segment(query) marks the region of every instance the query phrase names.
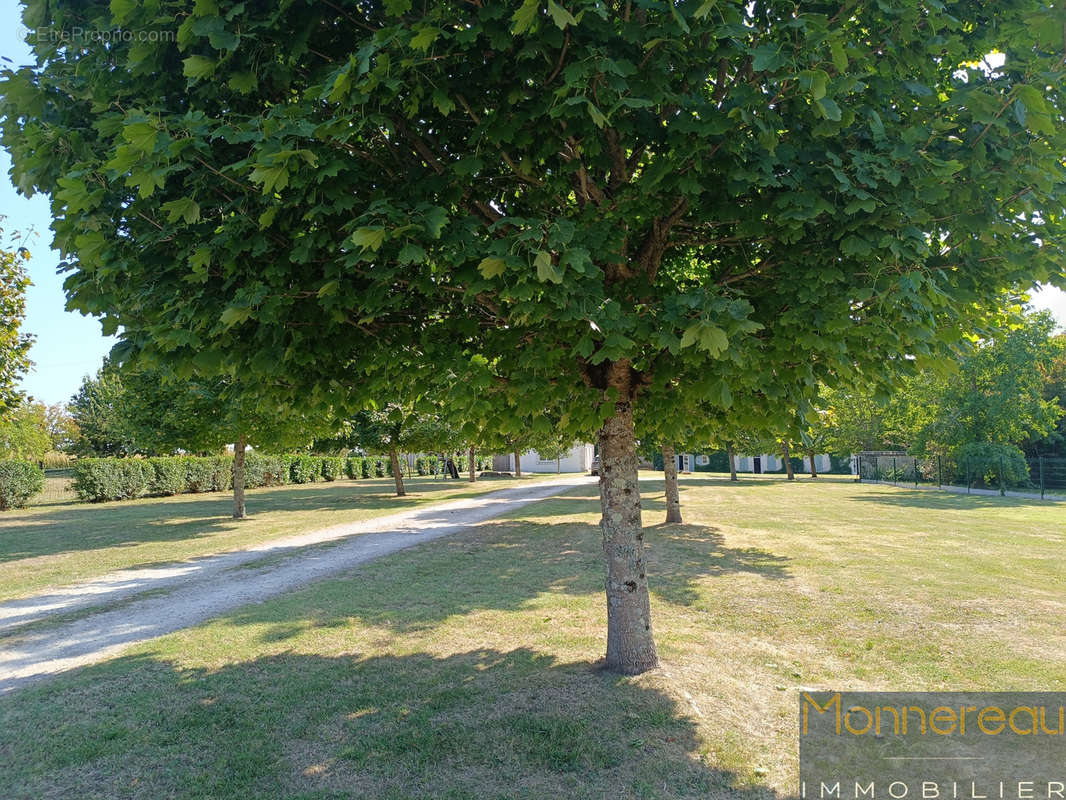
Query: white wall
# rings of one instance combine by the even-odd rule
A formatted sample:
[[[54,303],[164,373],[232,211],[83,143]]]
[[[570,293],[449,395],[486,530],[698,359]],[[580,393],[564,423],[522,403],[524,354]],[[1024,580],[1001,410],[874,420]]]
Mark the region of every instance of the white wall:
[[[558,471],[565,473],[586,472],[590,470],[593,458],[594,449],[592,444],[577,444],[561,459],[542,460],[537,451],[529,451],[521,455],[521,468],[523,473],[554,473]],[[514,470],[513,455],[508,455],[510,468]]]

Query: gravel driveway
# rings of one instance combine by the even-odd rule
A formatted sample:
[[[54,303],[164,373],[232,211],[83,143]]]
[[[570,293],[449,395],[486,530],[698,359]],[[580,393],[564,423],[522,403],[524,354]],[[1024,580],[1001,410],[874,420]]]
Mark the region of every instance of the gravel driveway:
[[[197,623],[345,570],[378,557],[437,538],[443,537],[597,479],[582,475],[573,478],[523,486],[275,540],[250,548],[152,568],[123,570],[87,582],[0,604],[0,695],[55,673],[112,657],[129,646]],[[328,549],[314,546],[333,542]]]

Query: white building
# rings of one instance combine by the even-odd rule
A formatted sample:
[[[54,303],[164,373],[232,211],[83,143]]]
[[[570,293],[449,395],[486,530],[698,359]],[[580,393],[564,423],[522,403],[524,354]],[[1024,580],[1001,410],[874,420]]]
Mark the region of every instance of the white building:
[[[744,472],[756,474],[783,471],[783,458],[779,455],[761,454],[752,456],[740,455],[735,456],[737,472]],[[676,454],[677,468],[679,472],[691,472],[694,466],[706,466],[709,462],[709,457],[705,454]],[[826,454],[815,454],[815,467],[818,473],[827,472],[832,468],[830,456]],[[808,456],[802,455],[802,472],[810,473],[810,460]]]
[[[543,458],[534,450],[521,454],[520,459],[520,466],[523,473],[551,473],[560,472],[567,473],[590,472],[594,455],[594,448],[592,444],[577,444],[566,454],[561,458],[557,459],[553,458],[549,459]],[[515,467],[513,454],[493,456],[493,469],[499,471],[509,471],[513,472]]]

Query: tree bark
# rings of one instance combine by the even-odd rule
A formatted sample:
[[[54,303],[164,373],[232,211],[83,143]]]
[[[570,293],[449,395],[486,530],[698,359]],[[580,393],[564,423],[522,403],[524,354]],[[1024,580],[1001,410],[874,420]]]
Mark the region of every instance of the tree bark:
[[[240,434],[234,448],[233,479],[233,519],[243,519],[247,518],[245,502],[245,454],[247,443],[246,434]]]
[[[599,481],[602,513],[601,525],[606,566],[605,584],[608,622],[606,668],[630,676],[656,668],[658,660],[651,624],[649,595],[644,555],[641,510],[632,404],[630,365],[623,359],[610,365],[606,384],[619,392],[613,415],[607,419],[599,433],[600,471]]]
[[[810,472],[811,478],[818,478],[817,470],[815,462],[815,454],[813,450],[808,452],[808,456],[810,464]]]
[[[790,455],[790,449],[787,442],[782,442],[782,449],[783,459],[787,475],[787,479],[791,481],[795,480],[795,475],[791,464]]]
[[[727,455],[729,463],[730,481],[736,481],[738,480],[736,468],[734,445],[731,441],[727,443]]]
[[[662,452],[664,466],[666,513],[666,523],[682,523],[682,517],[680,508],[676,458],[673,445],[663,445]]]
[[[476,474],[475,447],[469,447],[469,482],[476,482],[477,479]]]
[[[390,449],[390,459],[392,471],[394,478],[395,487],[397,496],[401,497],[406,495],[398,454],[395,449]]]
[[[516,449],[513,454],[514,455],[515,471],[515,477],[521,477],[520,453]]]

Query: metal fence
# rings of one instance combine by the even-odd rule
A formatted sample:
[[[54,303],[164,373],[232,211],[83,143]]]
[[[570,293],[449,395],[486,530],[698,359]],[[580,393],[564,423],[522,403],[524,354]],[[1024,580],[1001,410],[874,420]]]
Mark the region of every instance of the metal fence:
[[[859,480],[887,483],[899,486],[930,487],[981,494],[994,494],[1066,500],[1066,458],[1042,457],[1025,459],[1008,457],[963,459],[957,461],[948,457],[915,458],[907,456],[858,455],[856,467]]]
[[[72,487],[73,482],[72,470],[67,469],[61,470],[45,470],[45,485],[42,491],[33,497],[29,502],[29,506],[53,505],[74,502],[78,499]]]

